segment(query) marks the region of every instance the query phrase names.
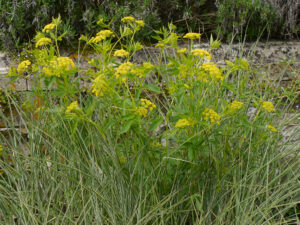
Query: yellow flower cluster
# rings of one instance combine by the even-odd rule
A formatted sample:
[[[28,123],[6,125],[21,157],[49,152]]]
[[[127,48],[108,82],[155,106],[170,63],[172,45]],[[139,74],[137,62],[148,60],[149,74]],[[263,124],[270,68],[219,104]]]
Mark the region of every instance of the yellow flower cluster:
[[[177,52],[179,54],[183,54],[188,51],[187,50],[186,48],[181,48],[183,49],[178,49]]]
[[[197,56],[203,58],[207,58],[209,61],[211,58],[211,57],[210,53],[205,50],[199,49],[194,49],[196,50],[192,50],[191,53],[192,54],[195,56]]]
[[[193,124],[190,120],[186,119],[179,119],[176,124],[175,127],[178,128],[182,128],[193,125]]]
[[[146,117],[148,112],[148,110],[144,107],[138,107],[137,112],[138,115]]]
[[[219,80],[223,81],[224,79],[224,78],[221,73],[221,72],[217,66],[212,62],[209,62],[205,63],[199,68],[202,69],[206,72],[207,72],[211,79],[214,80]]]
[[[78,103],[79,102],[75,101],[71,103],[67,108],[65,112],[67,114],[69,114],[76,109],[79,109]]]
[[[114,54],[114,56],[119,57],[128,57],[129,56],[129,52],[126,51],[126,50],[120,49],[122,50],[116,50]]]
[[[277,129],[271,125],[269,124],[268,123],[267,127],[270,131],[275,132],[277,132]]]
[[[156,105],[149,100],[145,99],[142,98],[141,101],[142,106],[149,110],[150,111],[152,111],[155,107],[156,109]]]
[[[125,75],[131,72],[133,67],[133,64],[129,62],[128,62],[121,64],[116,70],[115,75],[117,79],[120,78],[121,78],[124,83],[126,81],[126,79]]]
[[[95,94],[97,96],[103,96],[104,94],[104,92],[106,92],[108,88],[107,82],[105,80],[105,75],[103,74],[101,74],[98,76],[92,81],[94,83],[91,85],[92,93]]]
[[[113,37],[114,36],[112,31],[108,30],[103,30],[99,32],[96,35],[96,37],[90,38],[92,39],[88,42],[93,43],[98,43],[103,40],[104,40],[109,37]]]
[[[200,33],[188,33],[186,34],[185,34],[183,38],[192,39],[199,39],[201,35]]]
[[[102,30],[95,35],[97,36],[105,36],[106,38],[112,36],[113,36],[113,32],[110,30]]]
[[[49,45],[51,43],[51,39],[49,38],[42,38],[37,41],[35,47],[36,45],[36,49],[37,48],[41,46]]]
[[[73,69],[76,67],[73,61],[68,57],[53,57],[55,58],[51,60],[48,67],[43,67],[43,69],[44,73],[48,76],[55,76],[59,77],[64,73]]]
[[[240,109],[244,104],[244,103],[234,100],[231,104],[230,106],[230,110],[235,111]]]
[[[143,27],[144,27],[145,24],[143,20],[135,20],[135,22],[138,26]]]
[[[28,60],[24,60],[26,61],[22,61],[18,66],[17,69],[18,73],[20,73],[26,70],[27,68],[28,70],[28,68],[31,64],[32,63]]]
[[[155,107],[156,109],[156,105],[150,101],[146,99],[143,99],[142,97],[141,101],[141,105],[143,106],[139,107],[138,106],[137,113],[138,115],[146,117],[148,112],[148,111],[152,111]]]
[[[121,22],[125,23],[128,22],[134,22],[135,20],[135,18],[131,16],[128,16],[123,18],[122,17]]]
[[[276,110],[275,109],[272,103],[273,102],[266,101],[264,102],[262,102],[262,108],[266,110],[267,112],[271,112]]]
[[[204,119],[206,120],[210,120],[211,123],[217,123],[219,126],[220,122],[221,116],[217,114],[214,110],[207,108],[205,108],[204,112],[201,114],[204,115]]]
[[[152,70],[154,67],[154,65],[149,62],[143,62],[143,65],[144,69],[148,70]]]
[[[51,23],[47,25],[43,28],[42,32],[48,33],[55,28],[56,25],[53,23]]]

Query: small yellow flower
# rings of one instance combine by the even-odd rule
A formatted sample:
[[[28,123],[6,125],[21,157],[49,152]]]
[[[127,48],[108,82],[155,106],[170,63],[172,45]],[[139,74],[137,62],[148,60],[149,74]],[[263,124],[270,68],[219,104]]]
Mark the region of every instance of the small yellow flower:
[[[75,109],[79,109],[78,103],[79,102],[75,101],[71,103],[67,108],[65,112],[66,114],[70,114],[72,110],[73,112]]]
[[[106,38],[112,36],[114,36],[112,31],[110,30],[102,30],[95,35],[97,36],[104,36]]]
[[[44,73],[48,76],[55,76],[59,77],[66,72],[67,72],[75,68],[76,67],[73,61],[68,57],[54,57],[49,63],[48,67],[43,67],[43,69]]]
[[[219,122],[221,118],[221,116],[217,114],[214,110],[207,108],[205,108],[204,112],[201,114],[204,115],[204,120],[208,121],[209,119],[212,124],[214,123],[218,123],[216,124],[220,125],[220,122]]]
[[[106,39],[107,38],[103,35],[99,35],[90,39],[89,43],[99,43],[101,41]]]
[[[137,112],[138,115],[146,117],[148,112],[148,110],[144,107],[138,107]]]
[[[141,98],[143,99],[141,99],[141,104],[142,106],[137,108],[137,113],[138,115],[146,117],[148,113],[148,111],[152,111],[155,107],[156,109],[156,105],[150,101],[146,99]]]
[[[49,45],[51,43],[51,39],[49,38],[42,38],[38,40],[36,44],[36,48],[40,47],[41,46]]]
[[[244,104],[244,103],[234,100],[231,104],[230,107],[231,110],[235,111],[240,109]]]
[[[159,43],[155,45],[155,48],[159,48],[157,47],[163,48],[165,45],[163,43]]]
[[[277,132],[277,129],[271,125],[269,124],[268,123],[267,127],[270,131],[275,132]]]
[[[47,25],[43,28],[42,32],[47,33],[48,33],[55,28],[56,25],[53,23],[51,23]]]
[[[205,63],[199,68],[202,69],[209,75],[212,80],[219,80],[223,81],[224,79],[224,77],[223,77],[221,72],[217,66],[212,62],[209,62]]]
[[[183,49],[178,49],[177,52],[179,54],[183,54],[188,51],[187,50],[186,48],[181,48]]]
[[[43,72],[44,70],[45,75],[50,76],[54,75],[53,74],[50,68],[46,67],[43,67]]]
[[[144,27],[145,24],[143,20],[136,20],[135,22],[138,26],[143,27]]]
[[[3,153],[1,152],[3,152],[3,148],[1,144],[0,146],[0,157],[1,157]]]
[[[114,56],[119,57],[128,57],[129,56],[129,52],[126,51],[122,49],[120,50],[115,51]]]
[[[143,62],[143,66],[146,70],[150,70],[154,68],[154,65],[149,62]]]
[[[196,50],[192,50],[191,53],[192,54],[195,56],[197,56],[203,58],[205,57],[206,58],[209,60],[211,59],[211,55],[206,50],[198,49],[194,49]]]
[[[183,128],[189,126],[193,125],[192,124],[190,120],[186,119],[179,119],[176,124],[175,127],[178,128]]]
[[[193,39],[199,39],[201,35],[200,33],[188,33],[182,38]]]
[[[156,105],[149,100],[145,99],[142,98],[141,101],[142,106],[143,106],[150,111],[152,111],[155,107],[156,109]]]
[[[22,61],[18,66],[17,69],[18,73],[20,73],[26,70],[27,68],[28,70],[28,68],[31,64],[32,63],[28,60],[24,60],[26,61]]]
[[[131,16],[128,16],[123,18],[122,17],[121,22],[125,23],[128,22],[134,22],[135,20],[135,18]]]
[[[133,64],[129,62],[127,62],[122,64],[116,69],[116,74],[115,74],[117,78],[121,75],[125,75],[129,73],[129,71],[130,73],[133,66]]]
[[[271,112],[276,110],[275,109],[272,103],[273,102],[266,101],[264,102],[262,102],[262,108],[266,110],[267,112]]]

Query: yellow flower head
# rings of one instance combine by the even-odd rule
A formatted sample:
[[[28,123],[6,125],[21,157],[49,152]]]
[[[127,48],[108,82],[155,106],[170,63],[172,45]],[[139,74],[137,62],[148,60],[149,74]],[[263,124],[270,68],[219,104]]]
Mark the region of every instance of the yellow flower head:
[[[92,82],[93,84],[91,85],[92,93],[96,95],[97,96],[104,96],[104,92],[106,92],[108,88],[108,85],[106,81],[105,80],[105,75],[103,74],[101,74],[95,78]]]
[[[223,81],[224,79],[224,77],[223,77],[221,72],[217,66],[212,62],[209,62],[205,63],[199,68],[202,69],[209,75],[212,80],[219,80]]]
[[[148,110],[144,107],[138,107],[137,110],[137,112],[136,112],[138,115],[146,117],[147,116]]]
[[[50,38],[43,38],[39,39],[36,43],[36,48],[39,48],[37,47],[48,45],[52,42]]]
[[[55,76],[59,77],[66,72],[67,72],[75,68],[77,68],[76,67],[73,61],[68,57],[53,57],[55,58],[51,60],[48,66],[49,67],[43,67],[43,69],[44,73],[48,76]]]
[[[121,22],[125,23],[128,22],[134,22],[135,20],[135,18],[131,16],[128,16],[123,18],[122,17]]]
[[[200,33],[187,33],[186,36],[185,34],[183,38],[192,39],[199,39],[201,35]]]
[[[48,33],[55,28],[56,25],[53,23],[51,23],[47,25],[43,28],[42,32]]]
[[[155,107],[156,109],[156,105],[149,100],[145,99],[142,98],[141,101],[141,105],[150,111],[152,111]]]
[[[204,116],[204,120],[208,121],[209,119],[212,124],[214,123],[217,123],[219,126],[220,122],[221,116],[217,114],[214,110],[207,108],[205,108],[204,112],[201,114]]]
[[[186,119],[179,119],[176,124],[175,127],[178,128],[185,128],[185,127],[193,125],[193,124],[190,120]]]
[[[143,27],[144,27],[145,24],[143,20],[136,20],[135,22],[138,26]]]
[[[269,124],[268,123],[267,127],[270,131],[275,132],[277,132],[277,129],[271,125]]]
[[[262,102],[262,108],[266,110],[267,112],[271,112],[276,110],[275,109],[272,103],[273,102],[266,101],[264,102]]]
[[[149,70],[153,69],[154,67],[154,65],[149,62],[143,62],[143,65],[144,69]]]
[[[244,104],[244,103],[234,100],[231,104],[230,106],[230,110],[235,111],[240,109]]]
[[[28,68],[31,64],[32,63],[28,60],[24,60],[26,61],[22,61],[18,66],[17,69],[18,73],[20,73],[26,70],[27,68],[28,70]]]
[[[114,56],[119,57],[128,57],[129,56],[129,52],[128,52],[125,50],[122,49],[120,50],[115,51]]]
[[[134,65],[132,63],[128,62],[121,64],[116,70],[115,75],[117,79],[120,78],[124,83],[126,80],[125,74],[126,75],[131,72],[132,72],[132,69]]]
[[[179,54],[183,54],[188,51],[187,50],[186,48],[181,48],[183,49],[178,49],[177,52]]]
[[[79,109],[78,103],[79,102],[75,101],[71,103],[67,108],[65,112],[67,114],[69,114],[73,111],[77,109]]]
[[[211,57],[210,53],[205,50],[199,49],[194,49],[196,50],[192,50],[191,53],[192,54],[195,56],[197,56],[203,58],[207,58],[209,61],[211,58]]]
[[[99,43],[101,41],[106,39],[107,38],[103,35],[99,35],[90,39],[89,43]]]
[[[113,37],[114,36],[112,31],[110,30],[102,30],[95,35],[97,36],[104,36],[106,38],[112,36]]]

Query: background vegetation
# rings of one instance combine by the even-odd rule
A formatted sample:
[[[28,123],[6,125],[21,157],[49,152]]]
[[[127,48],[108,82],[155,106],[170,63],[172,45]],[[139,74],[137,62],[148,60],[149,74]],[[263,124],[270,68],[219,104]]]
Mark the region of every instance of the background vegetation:
[[[0,0],[0,40],[2,48],[7,49],[21,48],[22,44],[32,39],[36,30],[40,30],[43,26],[51,21],[52,17],[56,17],[60,14],[64,23],[64,29],[69,31],[66,40],[69,44],[77,38],[76,34],[88,33],[92,35],[96,32],[95,22],[101,17],[105,18],[109,20],[113,18],[116,21],[125,16],[132,15],[145,21],[148,27],[138,36],[144,40],[152,41],[151,36],[153,30],[165,25],[169,22],[173,22],[178,28],[178,32],[185,32],[191,30],[208,34],[213,33],[226,40],[240,40],[245,37],[256,40],[261,34],[265,37],[278,38],[291,38],[296,37],[299,33],[299,26],[297,23],[299,20],[299,2],[295,0],[286,1],[278,0],[217,0],[213,1],[203,0],[190,0],[186,1],[174,0],[167,0],[163,1],[153,0],[118,0],[114,1],[104,0],[102,1],[96,0]],[[113,22],[112,28],[118,27],[118,22]]]

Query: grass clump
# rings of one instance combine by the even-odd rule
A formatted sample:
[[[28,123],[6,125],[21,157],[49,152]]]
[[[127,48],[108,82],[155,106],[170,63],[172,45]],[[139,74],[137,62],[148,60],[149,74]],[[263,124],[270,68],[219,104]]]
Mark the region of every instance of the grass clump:
[[[103,22],[98,21],[102,29],[93,37],[81,36],[78,51],[80,56],[87,46],[94,49],[98,56],[89,61],[91,68],[82,68],[70,58],[61,55],[58,43],[64,37],[57,32],[61,22],[60,18],[55,19],[35,36],[36,48],[31,51],[33,57],[27,62],[21,62],[18,68],[12,68],[9,75],[14,78],[27,77],[33,86],[33,95],[21,106],[10,100],[11,104],[16,107],[28,133],[24,138],[16,127],[6,136],[1,136],[2,155],[0,187],[1,191],[0,206],[0,221],[6,224],[69,224],[273,224],[296,223],[299,209],[299,164],[297,160],[299,149],[286,147],[281,134],[282,124],[277,122],[282,116],[273,100],[274,92],[262,92],[255,81],[251,67],[245,59],[236,59],[234,63],[227,61],[227,66],[219,67],[213,61],[210,51],[193,48],[195,42],[199,42],[201,34],[189,33],[183,37],[189,42],[186,49],[178,48],[177,42],[181,37],[176,34],[176,27],[172,24],[156,33],[161,54],[155,63],[148,61],[139,65],[132,62],[133,55],[144,47],[134,39],[137,32],[143,28],[144,22],[131,17],[124,17],[119,35]],[[2,113],[1,117],[8,123],[7,117]]]

